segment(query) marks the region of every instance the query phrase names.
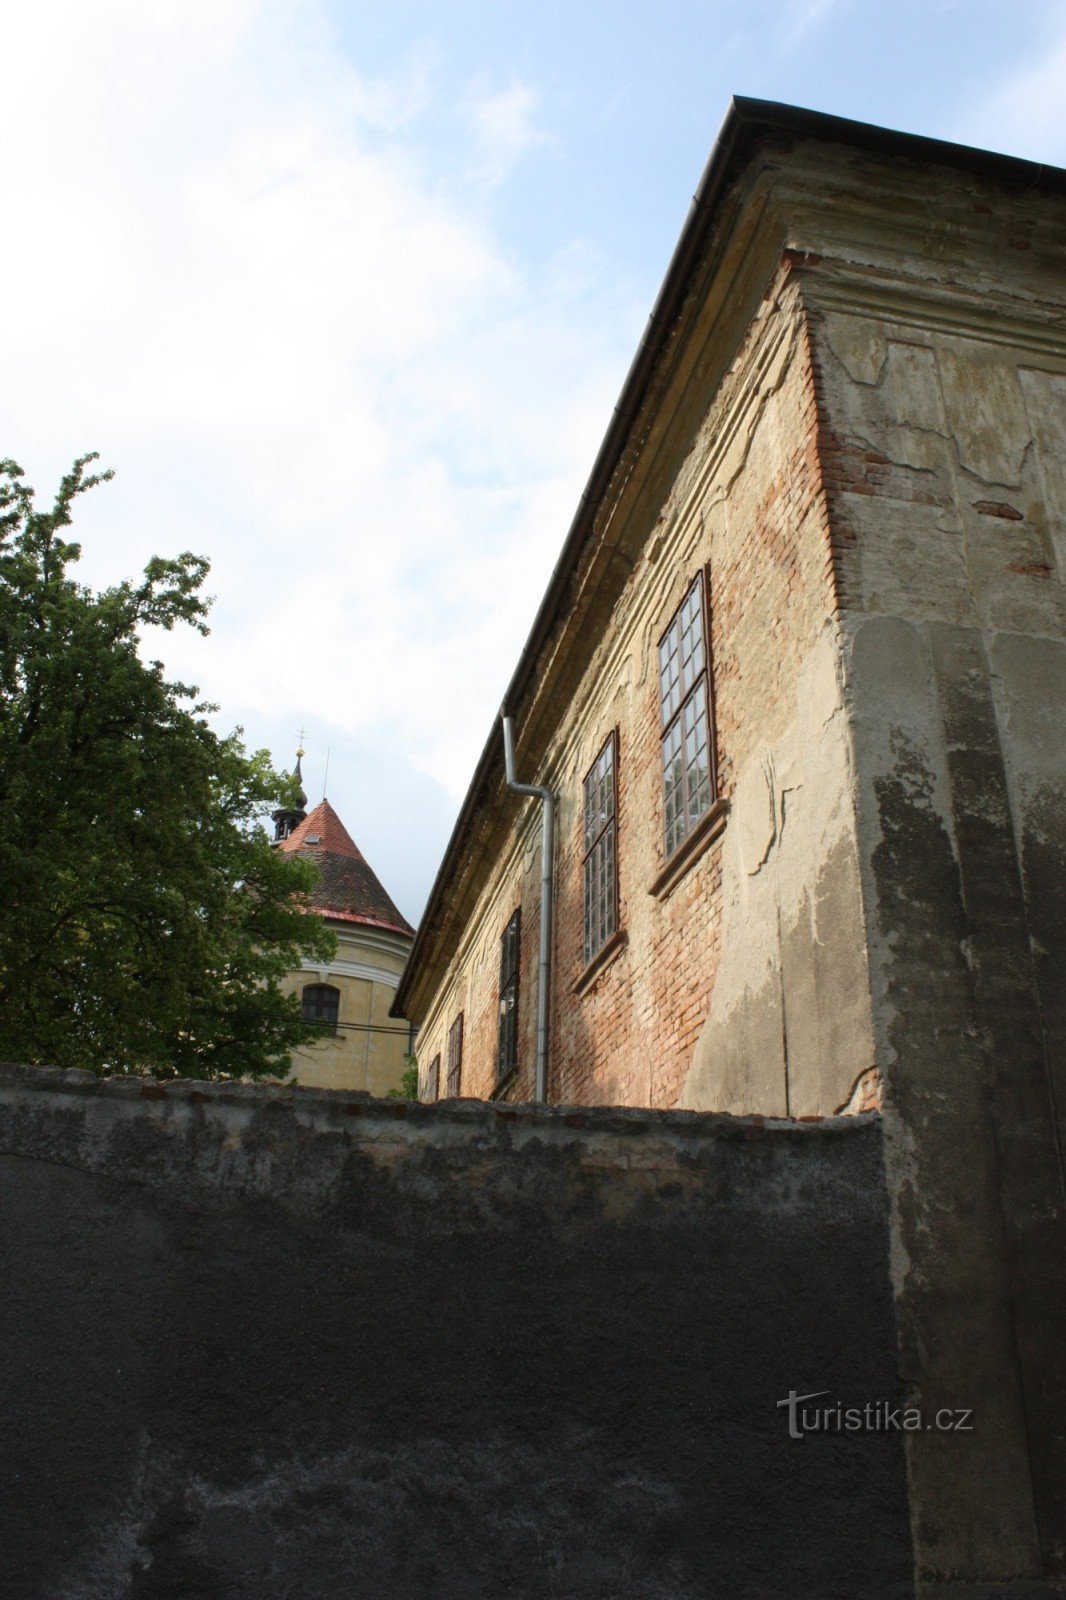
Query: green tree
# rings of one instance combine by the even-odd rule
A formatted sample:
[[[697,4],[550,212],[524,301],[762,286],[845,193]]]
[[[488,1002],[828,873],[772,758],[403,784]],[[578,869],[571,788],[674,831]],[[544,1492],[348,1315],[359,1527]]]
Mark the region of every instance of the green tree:
[[[399,1100],[418,1101],[419,1077],[417,1058],[414,1054],[407,1053],[405,1057],[405,1069],[401,1077],[399,1086],[387,1091],[386,1097]]]
[[[88,455],[63,479],[52,510],[41,513],[16,463],[0,461],[0,1060],[195,1077],[278,1075],[286,1070],[291,1048],[308,1037],[296,998],[281,994],[278,980],[306,954],[328,960],[335,942],[318,917],[300,908],[315,878],[311,865],[273,850],[259,820],[282,801],[293,803],[290,782],[273,771],[266,752],[246,753],[238,735],[216,736],[205,718],[217,708],[196,702],[196,689],[165,680],[160,662],[143,662],[137,649],[141,628],[186,623],[203,634],[209,602],[200,594],[209,564],[193,554],[149,561],[142,580],[95,593],[68,576],[81,548],[61,538],[77,496],[112,475],[88,473]]]

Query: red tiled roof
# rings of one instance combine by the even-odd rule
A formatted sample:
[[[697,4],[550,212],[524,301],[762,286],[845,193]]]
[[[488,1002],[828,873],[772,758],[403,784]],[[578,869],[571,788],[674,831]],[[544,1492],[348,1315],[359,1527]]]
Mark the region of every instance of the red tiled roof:
[[[324,799],[278,847],[284,852],[298,854],[315,862],[320,872],[320,881],[309,897],[312,908],[327,918],[359,923],[411,936],[414,931],[392,901],[328,801]]]

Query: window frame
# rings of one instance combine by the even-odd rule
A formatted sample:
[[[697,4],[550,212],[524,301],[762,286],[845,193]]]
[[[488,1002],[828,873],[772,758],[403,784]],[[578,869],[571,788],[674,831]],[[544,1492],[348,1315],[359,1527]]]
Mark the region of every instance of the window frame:
[[[425,1102],[434,1104],[439,1098],[441,1056],[439,1051],[430,1063],[427,1072]]]
[[[511,916],[501,936],[500,976],[499,981],[499,1007],[496,1068],[496,1085],[500,1085],[518,1069],[518,1038],[521,948],[521,906]],[[508,946],[513,934],[513,964],[509,969],[505,964],[508,958]],[[510,1005],[506,1013],[503,1007],[509,990]]]
[[[447,1047],[447,1065],[446,1098],[459,1098],[461,1090],[463,1051],[464,1013],[460,1011],[449,1028]]]
[[[303,985],[301,989],[301,1003],[303,1022],[310,1024],[326,1023],[329,1027],[332,1035],[336,1035],[339,1028],[339,1015],[341,995],[340,989],[335,985],[319,982]],[[307,995],[313,992],[316,996],[333,995],[335,1003],[332,1008],[332,1015],[315,1015],[310,1017],[307,1013]]]
[[[598,750],[583,780],[582,793],[583,801],[581,818],[583,851],[582,858],[583,906],[582,943],[584,966],[587,970],[619,934],[620,922],[618,840],[618,793],[619,733],[615,726]],[[602,840],[609,832],[612,836],[611,867],[610,927],[594,945],[590,940],[590,869],[596,873],[595,855]],[[610,750],[611,814],[589,843],[588,837],[589,786],[604,754]],[[596,883],[597,899],[601,887]]]
[[[717,744],[713,682],[711,671],[711,617],[709,599],[709,576],[706,567],[699,567],[658,639],[656,655],[660,732],[659,742],[660,792],[662,797],[664,861],[668,864],[680,855],[715,807],[718,799]],[[684,819],[684,829],[670,846],[667,813],[668,796],[665,755],[667,741],[680,727],[681,751],[684,755],[684,713],[703,687],[706,708],[708,791],[706,804],[695,817],[691,817],[687,765],[682,761],[681,804],[679,815]],[[663,690],[662,649],[672,632],[682,626],[683,611],[696,588],[699,592],[699,615],[702,632],[703,656],[702,665],[670,714],[666,715],[667,696]],[[678,653],[680,657],[682,633],[678,635]]]

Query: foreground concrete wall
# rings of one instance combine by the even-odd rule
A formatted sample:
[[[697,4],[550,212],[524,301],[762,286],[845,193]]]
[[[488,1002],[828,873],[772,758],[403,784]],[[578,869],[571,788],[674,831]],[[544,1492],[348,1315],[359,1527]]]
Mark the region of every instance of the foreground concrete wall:
[[[826,428],[823,440],[842,608],[843,666],[858,780],[856,795],[878,1062],[884,1071],[904,1375],[914,1392],[966,1393],[988,1422],[971,1440],[965,1475],[950,1473],[937,1438],[914,1439],[910,1453],[921,1571],[927,1579],[1066,1576],[1066,1228],[1061,1158],[1066,1079],[1063,1008],[1066,991],[1066,608],[1063,566],[1066,507],[1066,358],[1060,284],[1066,213],[987,186],[949,230],[941,198],[931,189],[927,252],[893,262],[893,280],[809,283]],[[935,234],[936,266],[955,283],[952,298],[931,302],[921,280],[930,270]]]
[[[0,1588],[6,1600],[325,1600],[537,1597],[613,1600],[841,1600],[912,1593],[899,1434],[788,1436],[781,1397],[823,1389],[847,1405],[896,1396],[879,1121],[867,1117],[805,1127],[675,1113],[573,1112],[475,1105],[412,1107],[311,1090],[105,1084],[78,1076],[7,1069],[0,1081],[4,1455]]]

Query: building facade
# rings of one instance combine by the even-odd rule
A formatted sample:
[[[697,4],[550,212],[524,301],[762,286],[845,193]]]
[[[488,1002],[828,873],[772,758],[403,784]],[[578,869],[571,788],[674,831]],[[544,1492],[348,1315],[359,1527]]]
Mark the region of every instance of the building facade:
[[[1066,588],[1066,173],[765,103],[733,103],[505,703],[517,731],[517,778],[556,797],[548,1099],[803,1117],[883,1107],[902,1371],[914,1394],[952,1396],[984,1419],[969,1442],[921,1437],[908,1443],[919,1572],[924,1581],[1048,1580],[1066,1574],[1064,1110],[1066,1106]],[[422,1096],[532,1097],[541,868],[538,805],[507,790],[501,737],[491,733],[419,929],[396,1001],[418,1025]]]
[[[311,912],[322,917],[337,937],[337,950],[330,963],[306,965],[283,981],[282,990],[300,997],[306,1021],[325,1023],[330,1031],[293,1053],[291,1077],[303,1086],[364,1091],[379,1097],[399,1088],[411,1046],[411,1032],[405,1021],[389,1016],[414,933],[381,884],[326,798],[308,814],[302,810],[307,801],[301,792],[296,809],[275,813],[276,848],[312,860],[320,877],[311,899]]]
[[[517,723],[519,776],[557,795],[549,1098],[811,1116],[871,1103],[883,1065],[875,1014],[881,982],[873,949],[869,787],[878,774],[864,731],[902,670],[985,681],[989,722],[1024,740],[1005,772],[1018,821],[1055,758],[1054,698],[1033,699],[1060,669],[1064,594],[1054,547],[1066,508],[1063,469],[1061,186],[1026,165],[809,116],[802,129],[740,113],[730,154],[713,162],[663,292],[668,297],[620,433],[578,520],[507,701]],[[501,740],[491,736],[420,928],[399,998],[419,1025],[424,1089],[436,1058],[465,1094],[528,1097],[532,1081],[541,859],[538,808],[505,791]],[[962,630],[980,658],[940,661],[948,629]],[[928,703],[924,743],[944,748],[944,705]],[[920,781],[946,802],[922,755]],[[894,638],[903,660],[873,653]]]

